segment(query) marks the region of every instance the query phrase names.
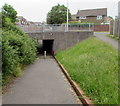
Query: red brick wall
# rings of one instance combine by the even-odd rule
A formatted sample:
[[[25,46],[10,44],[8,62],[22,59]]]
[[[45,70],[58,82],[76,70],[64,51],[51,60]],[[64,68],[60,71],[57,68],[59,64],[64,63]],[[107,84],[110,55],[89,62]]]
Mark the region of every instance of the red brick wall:
[[[94,31],[109,31],[109,25],[94,25]]]

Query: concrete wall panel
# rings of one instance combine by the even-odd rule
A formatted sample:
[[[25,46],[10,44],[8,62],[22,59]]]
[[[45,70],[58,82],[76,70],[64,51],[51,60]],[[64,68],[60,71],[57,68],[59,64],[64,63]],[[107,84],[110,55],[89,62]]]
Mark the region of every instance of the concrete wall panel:
[[[83,40],[87,39],[89,37],[93,36],[93,32],[89,31],[86,31],[82,32],[48,32],[34,33],[27,33],[30,37],[35,38],[41,40],[50,39],[54,39],[54,50],[55,52],[67,49],[67,48],[71,47],[76,44],[82,41]]]

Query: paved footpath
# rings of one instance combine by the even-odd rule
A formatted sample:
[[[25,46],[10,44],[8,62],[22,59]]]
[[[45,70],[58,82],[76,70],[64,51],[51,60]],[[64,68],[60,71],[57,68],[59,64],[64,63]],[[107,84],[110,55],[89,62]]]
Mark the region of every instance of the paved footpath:
[[[111,38],[107,36],[104,35],[108,34],[110,33],[104,32],[94,32],[94,36],[99,39],[103,41],[108,43],[117,49],[118,49],[118,41],[113,39],[114,38]]]
[[[42,59],[35,60],[37,61],[33,64],[27,67],[26,67],[24,75],[16,80],[9,90],[9,92],[4,95],[3,96],[3,104],[82,104],[79,100],[71,86],[68,82],[55,60],[53,58],[47,57],[49,59],[40,58]]]

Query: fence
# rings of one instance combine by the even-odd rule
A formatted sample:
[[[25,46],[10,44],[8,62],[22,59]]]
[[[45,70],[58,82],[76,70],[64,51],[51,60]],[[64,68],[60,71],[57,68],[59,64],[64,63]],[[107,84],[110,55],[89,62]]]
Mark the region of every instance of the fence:
[[[27,33],[42,32],[66,32],[67,31],[66,28],[67,30],[67,25],[65,24],[48,24],[44,25],[21,25],[19,26],[23,31]],[[94,25],[92,24],[72,24],[74,25],[70,24],[68,26],[68,31],[93,31],[94,29]]]
[[[114,20],[116,21],[111,21],[110,24],[110,35],[114,35],[120,38],[120,34],[119,36],[120,30],[119,32],[120,28],[120,20]]]
[[[109,32],[109,25],[94,25],[94,31],[104,31],[107,32],[105,31]]]

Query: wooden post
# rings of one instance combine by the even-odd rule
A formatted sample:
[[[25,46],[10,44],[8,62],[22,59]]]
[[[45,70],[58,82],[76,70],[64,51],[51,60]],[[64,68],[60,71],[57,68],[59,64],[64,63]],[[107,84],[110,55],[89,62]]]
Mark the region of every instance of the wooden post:
[[[114,21],[110,21],[110,29],[109,27],[110,31],[110,35],[113,35],[113,29]]]

